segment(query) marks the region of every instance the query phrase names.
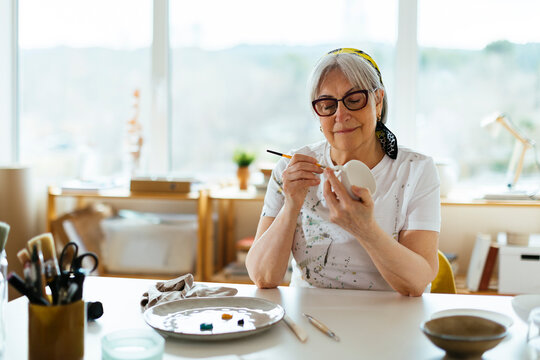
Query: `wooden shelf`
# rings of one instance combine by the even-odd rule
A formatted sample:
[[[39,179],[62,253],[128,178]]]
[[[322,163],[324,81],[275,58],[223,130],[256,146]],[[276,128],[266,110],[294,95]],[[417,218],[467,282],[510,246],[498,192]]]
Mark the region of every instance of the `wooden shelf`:
[[[263,201],[265,196],[265,191],[259,191],[253,186],[249,186],[247,190],[239,190],[238,187],[229,187],[214,189],[209,190],[209,199],[224,200],[247,201]]]
[[[195,200],[199,199],[199,192],[193,191],[188,193],[168,192],[133,192],[126,188],[114,188],[95,191],[75,190],[62,190],[62,188],[54,186],[50,186],[48,191],[49,196],[60,197],[71,197],[94,198],[125,199],[154,199],[177,200]]]
[[[458,199],[446,198],[442,197],[441,200],[441,206],[459,206],[482,207],[494,207],[492,206],[501,207],[540,207],[540,200],[494,200],[472,199]]]
[[[196,267],[194,274],[196,281],[204,281],[204,256],[207,252],[206,245],[206,235],[205,231],[207,221],[206,217],[207,213],[206,208],[207,198],[206,191],[203,189],[186,193],[164,192],[133,192],[126,188],[114,188],[97,191],[92,191],[72,189],[66,190],[56,186],[49,186],[48,191],[47,216],[47,231],[51,231],[53,222],[58,217],[56,205],[57,198],[69,197],[77,199],[77,203],[76,208],[83,208],[87,199],[110,200],[110,199],[129,200],[156,200],[179,201],[197,201],[198,233]],[[104,271],[102,275],[116,277],[133,277],[154,279],[173,278],[180,274],[167,276],[166,274],[111,274]],[[95,252],[100,256],[99,252]]]
[[[71,197],[77,199],[77,207],[84,205],[87,199],[113,199],[126,200],[131,199],[148,200],[197,201],[198,229],[198,237],[196,271],[196,280],[223,282],[231,282],[241,284],[251,284],[251,280],[246,276],[226,276],[222,270],[228,263],[236,260],[236,237],[235,220],[236,216],[234,202],[260,202],[264,200],[265,193],[257,190],[253,185],[243,192],[234,186],[222,188],[206,188],[188,193],[132,192],[126,188],[114,188],[97,191],[91,191],[63,190],[59,187],[49,187],[48,194],[47,228],[50,232],[52,221],[57,218],[56,205],[56,199],[63,197]],[[441,198],[441,207],[465,206],[482,207],[500,206],[517,207],[540,207],[540,201],[473,200],[450,198]],[[467,290],[463,280],[462,285],[457,284],[458,293],[472,293]],[[215,211],[218,216],[218,228],[214,229],[213,215]],[[163,275],[153,275],[135,274],[151,278],[163,278]],[[496,288],[485,292],[474,292],[484,294],[497,294]],[[214,244],[214,233],[217,237],[217,244]],[[123,273],[117,276],[125,276]]]

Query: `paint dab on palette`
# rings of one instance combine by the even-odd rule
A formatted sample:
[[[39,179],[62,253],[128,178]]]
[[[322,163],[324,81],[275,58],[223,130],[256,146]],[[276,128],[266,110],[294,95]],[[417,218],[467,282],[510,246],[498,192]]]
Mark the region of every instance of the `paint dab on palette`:
[[[200,326],[200,330],[203,331],[208,330],[212,330],[213,328],[213,324],[211,323],[202,323]]]

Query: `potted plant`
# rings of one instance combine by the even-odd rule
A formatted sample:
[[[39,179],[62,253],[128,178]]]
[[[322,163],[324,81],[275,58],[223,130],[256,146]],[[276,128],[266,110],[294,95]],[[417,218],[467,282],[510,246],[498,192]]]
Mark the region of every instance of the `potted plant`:
[[[249,171],[249,166],[255,159],[255,154],[242,149],[237,149],[234,153],[233,160],[238,166],[237,175],[239,182],[239,186],[240,190],[246,190],[248,186],[248,182],[250,174]]]

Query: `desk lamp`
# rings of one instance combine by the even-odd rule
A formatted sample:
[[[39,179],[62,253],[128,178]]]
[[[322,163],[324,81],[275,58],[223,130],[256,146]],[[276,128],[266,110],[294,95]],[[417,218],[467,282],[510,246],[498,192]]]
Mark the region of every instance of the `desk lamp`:
[[[522,170],[525,155],[527,150],[535,146],[535,142],[522,134],[512,122],[505,114],[501,114],[488,117],[484,120],[483,120],[481,125],[495,137],[500,133],[500,129],[503,128],[511,134],[516,139],[512,156],[507,171],[507,186],[509,191],[514,190]]]

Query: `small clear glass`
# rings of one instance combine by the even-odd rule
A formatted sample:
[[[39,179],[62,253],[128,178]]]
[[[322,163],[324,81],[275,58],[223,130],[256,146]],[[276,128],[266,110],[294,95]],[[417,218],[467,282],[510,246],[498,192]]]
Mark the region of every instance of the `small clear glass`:
[[[540,359],[540,306],[532,309],[529,315],[528,322],[528,327],[527,342],[533,359]]]
[[[8,263],[7,258],[5,250],[3,250],[0,255],[0,359],[4,359],[5,354],[6,340],[6,318],[5,320],[8,295],[7,273]]]
[[[149,329],[131,329],[127,330],[119,330],[103,336],[102,341],[102,360],[161,360],[163,356],[165,340],[153,330]]]

